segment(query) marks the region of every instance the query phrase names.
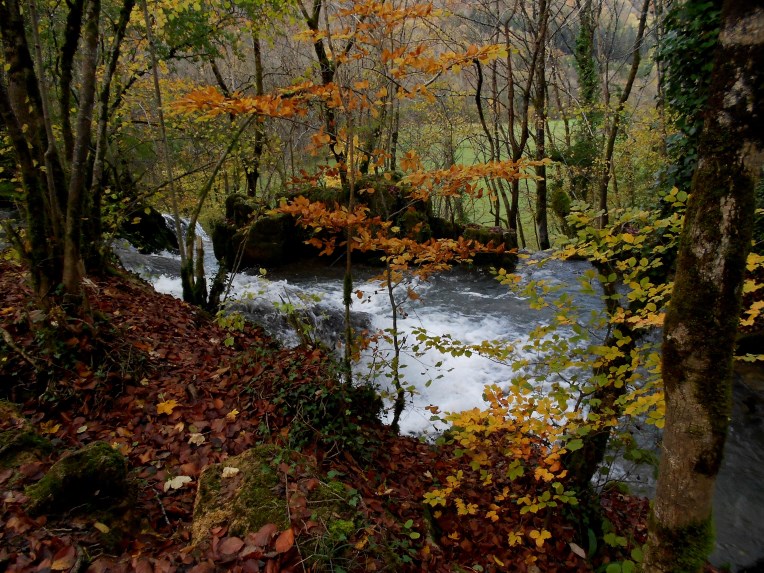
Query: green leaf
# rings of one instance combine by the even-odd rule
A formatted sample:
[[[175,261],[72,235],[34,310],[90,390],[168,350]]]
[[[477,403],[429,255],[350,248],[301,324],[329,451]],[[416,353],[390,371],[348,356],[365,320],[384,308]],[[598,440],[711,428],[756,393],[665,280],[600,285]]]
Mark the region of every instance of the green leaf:
[[[583,441],[580,439],[573,439],[575,440],[570,440],[566,445],[566,449],[567,449],[572,452],[581,449],[583,446]]]
[[[588,530],[588,551],[587,553],[590,557],[596,553],[598,544],[596,534],[590,527]]]
[[[631,552],[631,556],[634,561],[638,563],[642,562],[644,557],[642,549],[638,547],[635,547]]]

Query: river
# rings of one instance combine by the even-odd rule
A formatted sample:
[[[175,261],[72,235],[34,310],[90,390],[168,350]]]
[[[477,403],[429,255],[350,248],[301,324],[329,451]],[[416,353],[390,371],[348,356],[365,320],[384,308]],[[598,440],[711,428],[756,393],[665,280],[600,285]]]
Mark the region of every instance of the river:
[[[416,298],[405,297],[405,317],[399,320],[399,329],[406,340],[402,371],[407,382],[416,387],[401,420],[401,431],[414,434],[432,434],[440,429],[425,406],[436,405],[443,411],[457,411],[483,405],[482,390],[487,383],[506,387],[513,373],[511,367],[478,355],[453,357],[435,351],[413,353],[413,329],[423,328],[432,336],[450,335],[467,344],[478,344],[485,340],[501,340],[509,344],[525,340],[531,330],[549,317],[542,311],[531,309],[527,300],[509,291],[486,272],[458,269],[425,282],[415,281],[410,284]],[[736,376],[734,409],[724,461],[717,483],[715,510],[717,545],[711,562],[739,571],[764,557],[764,383],[760,371],[752,370]],[[301,264],[260,274],[239,274],[232,280],[231,293],[235,308],[261,324],[289,346],[300,340],[276,306],[292,305],[312,328],[311,332],[330,346],[337,344],[342,322],[342,270],[324,265]],[[590,268],[587,263],[554,261],[538,266],[538,254],[521,261],[517,270],[523,281],[544,279],[572,295],[577,305],[587,313],[602,310],[598,297],[581,294],[577,279]],[[357,269],[354,288],[363,295],[354,298],[353,313],[355,325],[381,331],[391,327],[391,312],[387,289],[370,279],[377,270]],[[179,259],[172,254],[142,255],[122,243],[114,248],[126,267],[152,282],[157,290],[180,297]],[[653,469],[616,464],[604,479],[623,479],[638,493],[651,496],[654,486]],[[207,244],[205,266],[210,277],[217,267],[206,233],[198,229]],[[379,357],[367,352],[355,371],[361,376]],[[640,443],[657,449],[659,437],[647,430],[639,437]],[[377,375],[376,381],[384,390],[386,378]]]

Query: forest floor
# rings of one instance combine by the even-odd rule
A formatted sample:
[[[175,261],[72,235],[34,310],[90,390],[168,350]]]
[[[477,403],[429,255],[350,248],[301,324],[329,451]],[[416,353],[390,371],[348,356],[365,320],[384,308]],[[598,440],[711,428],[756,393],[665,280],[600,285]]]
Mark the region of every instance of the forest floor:
[[[330,362],[318,348],[283,349],[260,330],[247,326],[235,332],[222,329],[204,313],[123,273],[86,282],[93,323],[64,321],[34,310],[24,268],[5,258],[0,263],[0,320],[4,342],[0,342],[0,397],[7,399],[0,409],[0,430],[6,438],[26,429],[38,436],[26,452],[13,451],[13,439],[0,440],[0,571],[193,571],[506,571],[531,572],[629,570],[620,566],[645,539],[648,502],[611,489],[593,501],[622,543],[606,544],[586,524],[580,506],[523,515],[509,513],[495,523],[480,515],[458,515],[454,508],[433,512],[423,504],[424,494],[460,469],[449,446],[435,446],[410,437],[393,435],[389,427],[368,420],[373,403],[353,403],[366,395],[344,394]],[[272,463],[284,486],[271,488],[287,522],[262,524],[253,531],[235,532],[229,523],[219,523],[192,538],[197,489],[204,467],[232,458],[259,444],[272,444],[280,453]],[[29,486],[38,482],[54,464],[70,452],[97,441],[105,442],[126,456],[131,486],[127,502],[102,498],[100,490],[73,507],[32,512]],[[317,484],[339,484],[344,511],[319,520],[305,501]],[[539,546],[528,538],[510,547],[508,535],[522,526],[548,530],[552,536]],[[487,492],[481,487],[462,493],[465,499],[480,502]],[[533,482],[531,471],[515,482],[519,494]]]

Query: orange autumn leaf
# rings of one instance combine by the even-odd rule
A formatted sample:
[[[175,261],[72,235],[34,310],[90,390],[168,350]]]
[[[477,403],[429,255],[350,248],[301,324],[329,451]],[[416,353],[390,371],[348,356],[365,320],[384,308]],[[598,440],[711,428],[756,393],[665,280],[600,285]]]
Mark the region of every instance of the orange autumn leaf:
[[[294,544],[294,533],[291,528],[282,532],[276,540],[274,544],[275,550],[279,553],[284,553],[290,549],[291,549]]]

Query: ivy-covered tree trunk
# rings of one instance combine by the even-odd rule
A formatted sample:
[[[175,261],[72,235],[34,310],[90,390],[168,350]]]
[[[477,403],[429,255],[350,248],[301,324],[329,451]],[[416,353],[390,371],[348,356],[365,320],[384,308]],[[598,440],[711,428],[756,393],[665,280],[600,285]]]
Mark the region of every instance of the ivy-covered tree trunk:
[[[594,110],[600,98],[599,72],[595,54],[595,33],[597,26],[597,15],[592,0],[585,0],[581,3],[577,2],[579,12],[580,26],[575,45],[574,60],[579,87],[579,99],[581,107],[581,117],[577,124],[574,144],[570,152],[570,162],[576,167],[571,178],[572,194],[576,200],[590,201],[592,199],[594,179],[594,165],[599,148],[597,131],[601,118],[601,113]]]
[[[761,176],[764,154],[764,4],[760,0],[724,1],[722,8],[722,24],[700,146],[698,165],[692,181],[692,192],[680,245],[674,289],[665,322],[663,346],[663,373],[666,402],[666,422],[657,492],[650,524],[645,572],[699,572],[713,547],[712,503],[715,481],[721,462],[730,417],[731,369],[746,257],[750,246],[754,207],[754,189]]]

